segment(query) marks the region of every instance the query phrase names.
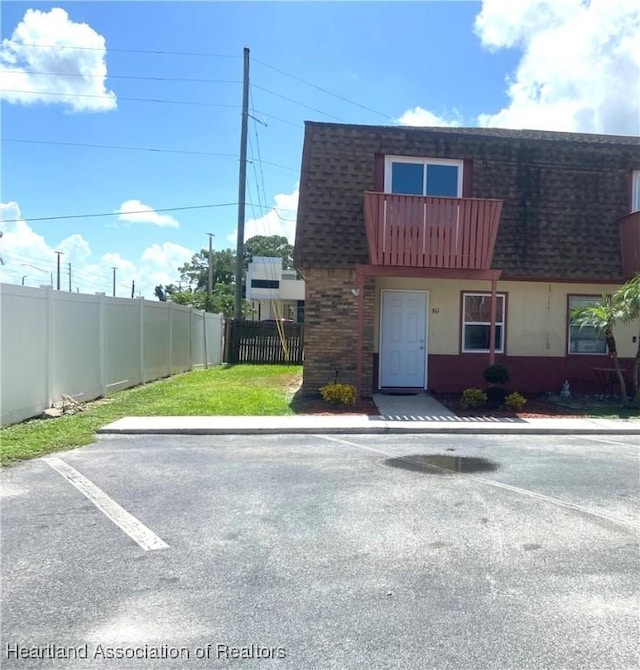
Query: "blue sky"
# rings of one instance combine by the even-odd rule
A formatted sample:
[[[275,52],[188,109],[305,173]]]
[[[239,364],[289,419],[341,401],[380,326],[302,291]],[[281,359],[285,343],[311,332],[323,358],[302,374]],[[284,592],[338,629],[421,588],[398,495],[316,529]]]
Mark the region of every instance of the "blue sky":
[[[375,124],[506,126],[638,135],[640,11],[633,0],[520,0],[486,0],[482,2],[331,2],[321,3],[115,2],[1,3],[0,87],[2,135],[1,223],[0,280],[35,286],[49,281],[57,248],[72,265],[72,287],[84,292],[111,291],[111,266],[118,267],[118,295],[128,295],[132,281],[149,298],[156,284],[178,280],[177,267],[207,243],[207,232],[215,233],[215,248],[235,247],[243,46],[251,48],[251,112],[267,126],[251,119],[248,176],[247,234],[287,234],[293,242],[304,120]],[[37,218],[120,212],[125,214],[41,221]],[[155,210],[226,203],[232,206],[165,212]],[[67,146],[63,143],[112,145],[129,149]],[[133,147],[164,150],[137,151]]]

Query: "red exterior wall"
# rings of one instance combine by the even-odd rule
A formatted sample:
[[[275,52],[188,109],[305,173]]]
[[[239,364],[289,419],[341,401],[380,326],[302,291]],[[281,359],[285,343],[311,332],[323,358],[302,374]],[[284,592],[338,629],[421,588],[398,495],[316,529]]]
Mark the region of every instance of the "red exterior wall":
[[[593,368],[613,368],[609,355],[568,355],[564,357],[542,357],[508,356],[496,354],[496,362],[506,366],[511,376],[507,388],[525,393],[559,392],[564,381],[568,379],[572,392],[581,394],[598,393],[602,391]],[[452,393],[460,392],[465,388],[473,386],[483,388],[487,386],[482,376],[483,369],[488,366],[488,355],[462,354],[458,355],[429,355],[428,364],[428,388],[434,392]],[[621,359],[621,367],[626,369],[625,378],[630,389],[633,358]],[[613,391],[620,392],[616,384]]]

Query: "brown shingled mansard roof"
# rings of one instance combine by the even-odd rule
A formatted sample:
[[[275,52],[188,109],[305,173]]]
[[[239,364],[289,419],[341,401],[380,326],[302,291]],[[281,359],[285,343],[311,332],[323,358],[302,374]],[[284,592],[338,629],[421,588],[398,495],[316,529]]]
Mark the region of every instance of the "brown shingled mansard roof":
[[[363,192],[382,189],[376,178],[376,157],[388,154],[463,159],[472,165],[470,182],[465,190],[476,198],[500,198],[504,203],[492,267],[503,270],[503,277],[556,278],[617,281],[621,279],[618,220],[630,212],[632,170],[640,170],[640,138],[632,137],[546,131],[487,128],[372,126],[306,122],[294,258],[297,267],[346,267],[368,262],[363,215]]]

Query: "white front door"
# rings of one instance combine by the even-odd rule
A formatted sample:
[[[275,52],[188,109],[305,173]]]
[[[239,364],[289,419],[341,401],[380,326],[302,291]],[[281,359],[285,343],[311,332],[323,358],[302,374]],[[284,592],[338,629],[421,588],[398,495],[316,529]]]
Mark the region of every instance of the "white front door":
[[[380,340],[380,387],[405,388],[426,388],[427,324],[427,309],[428,293],[424,291],[413,291],[382,290]]]

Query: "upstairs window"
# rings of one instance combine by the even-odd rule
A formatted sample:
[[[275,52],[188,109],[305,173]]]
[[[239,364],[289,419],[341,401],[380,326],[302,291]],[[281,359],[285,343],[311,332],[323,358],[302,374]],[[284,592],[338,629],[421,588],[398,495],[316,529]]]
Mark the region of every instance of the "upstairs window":
[[[385,192],[389,193],[446,197],[462,197],[463,161],[426,158],[418,158],[398,156],[385,156]]]
[[[634,170],[632,177],[632,204],[631,211],[634,212],[640,211],[640,170]]]

